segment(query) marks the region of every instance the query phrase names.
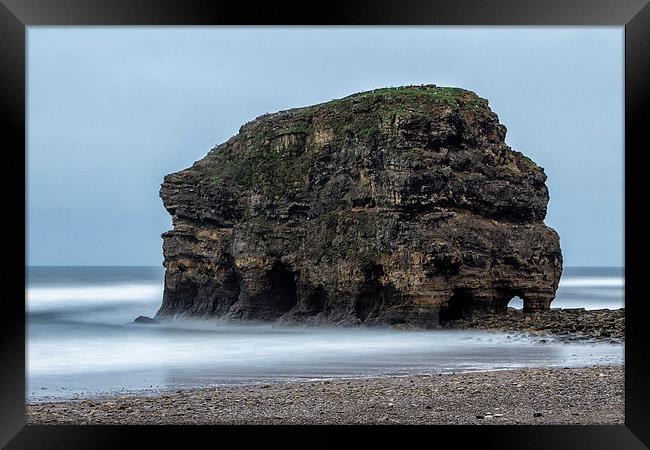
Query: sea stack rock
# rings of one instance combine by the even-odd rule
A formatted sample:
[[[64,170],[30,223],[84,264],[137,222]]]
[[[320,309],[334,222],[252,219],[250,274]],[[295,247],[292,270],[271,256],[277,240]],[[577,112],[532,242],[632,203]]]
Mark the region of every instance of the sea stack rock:
[[[173,229],[163,234],[165,281],[163,301],[155,319],[184,317],[336,324],[401,325],[436,328],[447,321],[488,312],[506,311],[509,300],[518,295],[523,301],[525,311],[548,310],[562,273],[562,258],[558,234],[544,223],[549,199],[544,169],[505,144],[506,130],[486,101],[468,90],[429,85],[379,89],[316,105],[264,115],[242,126],[238,134],[214,148],[192,167],[166,176],[159,193],[173,220]]]

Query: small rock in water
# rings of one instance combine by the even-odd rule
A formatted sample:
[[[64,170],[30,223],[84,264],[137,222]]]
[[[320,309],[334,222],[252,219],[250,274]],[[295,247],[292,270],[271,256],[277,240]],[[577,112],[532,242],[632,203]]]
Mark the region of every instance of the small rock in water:
[[[154,319],[151,318],[146,316],[138,316],[134,321],[134,323],[147,324],[159,324],[159,322]]]
[[[542,417],[542,413],[540,412],[535,412],[534,414],[533,412],[533,417]]]

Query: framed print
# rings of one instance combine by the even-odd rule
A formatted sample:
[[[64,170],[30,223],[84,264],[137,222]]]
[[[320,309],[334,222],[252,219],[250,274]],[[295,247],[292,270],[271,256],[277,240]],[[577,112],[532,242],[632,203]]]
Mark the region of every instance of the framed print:
[[[4,297],[1,441],[7,448],[115,448],[138,436],[156,445],[270,433],[319,433],[332,440],[339,432],[365,432],[380,437],[401,433],[497,448],[644,448],[649,444],[643,299],[638,292],[642,267],[642,162],[648,101],[649,6],[642,0],[618,2],[394,2],[329,4],[317,15],[298,9],[202,2],[2,1],[2,114],[7,127],[7,174],[24,173],[24,185],[7,182],[6,222],[17,228],[5,235],[24,237],[24,253],[5,259],[13,269],[24,259],[23,276],[6,273],[10,286],[24,278],[24,289]]]

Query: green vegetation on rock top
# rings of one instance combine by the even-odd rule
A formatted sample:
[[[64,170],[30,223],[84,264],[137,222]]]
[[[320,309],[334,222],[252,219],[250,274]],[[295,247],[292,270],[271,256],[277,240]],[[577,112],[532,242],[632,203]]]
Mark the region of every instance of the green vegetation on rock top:
[[[358,98],[378,96],[419,95],[425,95],[436,99],[445,100],[454,100],[462,96],[473,93],[462,88],[448,87],[441,87],[433,85],[424,85],[422,86],[412,86],[392,87],[375,89],[370,91],[359,92],[343,98],[344,99]]]
[[[282,189],[305,186],[310,168],[318,156],[319,149],[308,143],[308,137],[314,128],[314,117],[319,116],[320,127],[329,128],[338,134],[345,130],[352,133],[359,141],[372,144],[381,136],[381,127],[393,122],[395,115],[405,113],[427,114],[435,110],[437,103],[448,107],[475,110],[488,104],[473,92],[460,88],[423,85],[383,88],[357,93],[346,97],[315,105],[264,115],[242,127],[242,131],[230,141],[212,152],[208,175],[211,182],[220,185],[235,185],[243,188],[279,193]]]

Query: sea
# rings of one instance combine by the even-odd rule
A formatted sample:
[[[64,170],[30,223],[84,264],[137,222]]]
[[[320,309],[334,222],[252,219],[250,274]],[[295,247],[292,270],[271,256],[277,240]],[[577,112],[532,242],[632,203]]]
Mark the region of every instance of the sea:
[[[135,324],[132,320],[141,315],[153,317],[161,303],[164,272],[162,267],[35,267],[26,267],[26,314],[27,322],[26,357],[26,401],[31,402],[99,397],[110,395],[151,394],[193,387],[324,379],[406,375],[422,373],[447,373],[483,370],[505,370],[526,367],[574,367],[623,363],[624,344],[610,342],[545,340],[516,333],[469,330],[425,330],[411,331],[370,328],[282,327],[266,324],[237,325],[211,321],[186,321],[155,325]],[[569,267],[565,268],[552,308],[616,309],[624,307],[624,268]],[[522,308],[521,301],[514,298],[509,307]]]

